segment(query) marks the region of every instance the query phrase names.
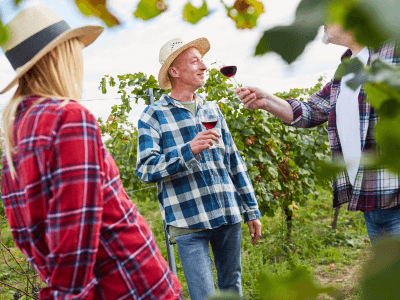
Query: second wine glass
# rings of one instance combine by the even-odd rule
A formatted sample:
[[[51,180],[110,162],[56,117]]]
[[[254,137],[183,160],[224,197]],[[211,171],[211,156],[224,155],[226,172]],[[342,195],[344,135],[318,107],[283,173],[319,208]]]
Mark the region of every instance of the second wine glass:
[[[238,87],[235,77],[234,77],[237,71],[237,66],[232,63],[231,63],[217,59],[217,63],[218,69],[222,75],[223,75],[229,78],[232,78],[234,81],[236,88]]]

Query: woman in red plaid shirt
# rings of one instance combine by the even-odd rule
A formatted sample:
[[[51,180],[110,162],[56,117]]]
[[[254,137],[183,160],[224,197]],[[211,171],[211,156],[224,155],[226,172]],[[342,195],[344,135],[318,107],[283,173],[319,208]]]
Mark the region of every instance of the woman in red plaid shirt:
[[[180,284],[162,257],[148,226],[126,194],[121,183],[116,165],[102,143],[99,128],[94,116],[79,103],[82,86],[83,69],[82,48],[92,43],[104,29],[97,26],[86,26],[73,30],[53,11],[44,7],[32,7],[22,11],[6,26],[11,38],[2,47],[8,59],[17,73],[16,77],[1,93],[18,84],[16,92],[4,110],[3,123],[5,142],[5,152],[1,182],[2,199],[15,243],[26,256],[47,286],[41,290],[39,299],[179,299],[181,294]]]

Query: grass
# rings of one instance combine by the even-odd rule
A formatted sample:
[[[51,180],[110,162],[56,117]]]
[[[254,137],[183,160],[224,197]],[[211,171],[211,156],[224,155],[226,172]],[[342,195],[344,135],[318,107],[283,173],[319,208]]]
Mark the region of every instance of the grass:
[[[363,216],[361,212],[349,212],[343,207],[340,212],[336,230],[332,230],[331,223],[333,219],[334,211],[331,207],[331,192],[320,189],[318,199],[308,201],[307,205],[297,210],[293,222],[293,229],[291,242],[289,246],[290,250],[285,253],[285,243],[286,229],[282,214],[279,210],[274,218],[265,217],[261,219],[263,226],[263,233],[261,238],[255,246],[251,246],[251,239],[249,235],[247,225],[242,224],[242,282],[244,295],[252,299],[259,299],[259,280],[260,271],[266,271],[270,273],[283,276],[290,273],[295,267],[302,266],[308,269],[318,283],[322,286],[333,286],[342,292],[344,299],[359,299],[357,283],[360,276],[360,268],[372,251],[367,234]],[[137,201],[136,203],[141,213],[147,221],[152,230],[163,256],[167,257],[161,217],[158,207],[158,203],[150,201],[143,202]],[[185,279],[178,255],[175,253],[178,277],[183,287],[183,299],[190,299]],[[326,295],[322,295],[317,299],[333,299]]]
[[[252,299],[259,299],[259,284],[260,270],[280,276],[288,275],[294,268],[301,266],[308,269],[320,286],[333,286],[342,293],[344,299],[354,300],[359,299],[360,290],[357,284],[360,276],[360,268],[365,260],[369,257],[372,251],[367,235],[363,216],[361,212],[349,212],[343,207],[340,212],[336,230],[332,230],[331,225],[333,217],[333,210],[331,206],[331,192],[320,189],[318,198],[307,202],[306,206],[302,207],[297,211],[293,220],[293,228],[292,237],[288,252],[285,252],[285,242],[286,231],[283,215],[279,210],[274,218],[265,217],[261,219],[263,226],[263,233],[261,238],[255,246],[251,246],[251,239],[249,235],[247,225],[242,224],[242,282],[244,295]],[[157,201],[142,201],[137,198],[133,200],[146,220],[152,231],[162,254],[166,259],[167,255],[164,237],[162,220]],[[12,272],[0,258],[0,281],[20,287],[26,286],[26,279]],[[183,299],[190,299],[180,260],[175,246],[175,258],[178,276],[183,288]],[[12,299],[12,290],[3,286],[0,290],[0,299]],[[13,247],[9,232],[3,230],[2,241]],[[329,296],[322,294],[316,299],[334,299]],[[18,259],[23,259],[22,255],[15,249]]]

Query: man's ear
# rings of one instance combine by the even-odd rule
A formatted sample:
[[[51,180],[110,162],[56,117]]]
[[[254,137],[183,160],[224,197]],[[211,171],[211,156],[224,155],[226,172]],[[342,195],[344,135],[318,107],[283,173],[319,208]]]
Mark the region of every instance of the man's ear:
[[[179,76],[178,71],[176,67],[170,67],[168,70],[169,75],[174,78],[178,77]]]

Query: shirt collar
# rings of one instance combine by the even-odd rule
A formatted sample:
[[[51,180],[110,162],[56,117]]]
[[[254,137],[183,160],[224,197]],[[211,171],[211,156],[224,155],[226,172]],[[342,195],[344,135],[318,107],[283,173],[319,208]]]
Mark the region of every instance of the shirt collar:
[[[352,55],[352,51],[349,49],[347,49],[341,57],[341,61],[345,60],[346,58],[350,58]],[[372,53],[374,53],[374,50],[373,49],[368,47],[369,54],[369,58],[367,64],[368,65],[370,64],[371,56]]]
[[[176,101],[168,95],[167,94],[163,94],[159,102],[160,102],[160,104],[164,106],[168,106],[170,104],[174,106],[181,107],[183,107],[180,103]],[[194,93],[194,98],[200,102],[198,103],[202,105],[204,102],[204,101],[203,97],[196,93]]]

